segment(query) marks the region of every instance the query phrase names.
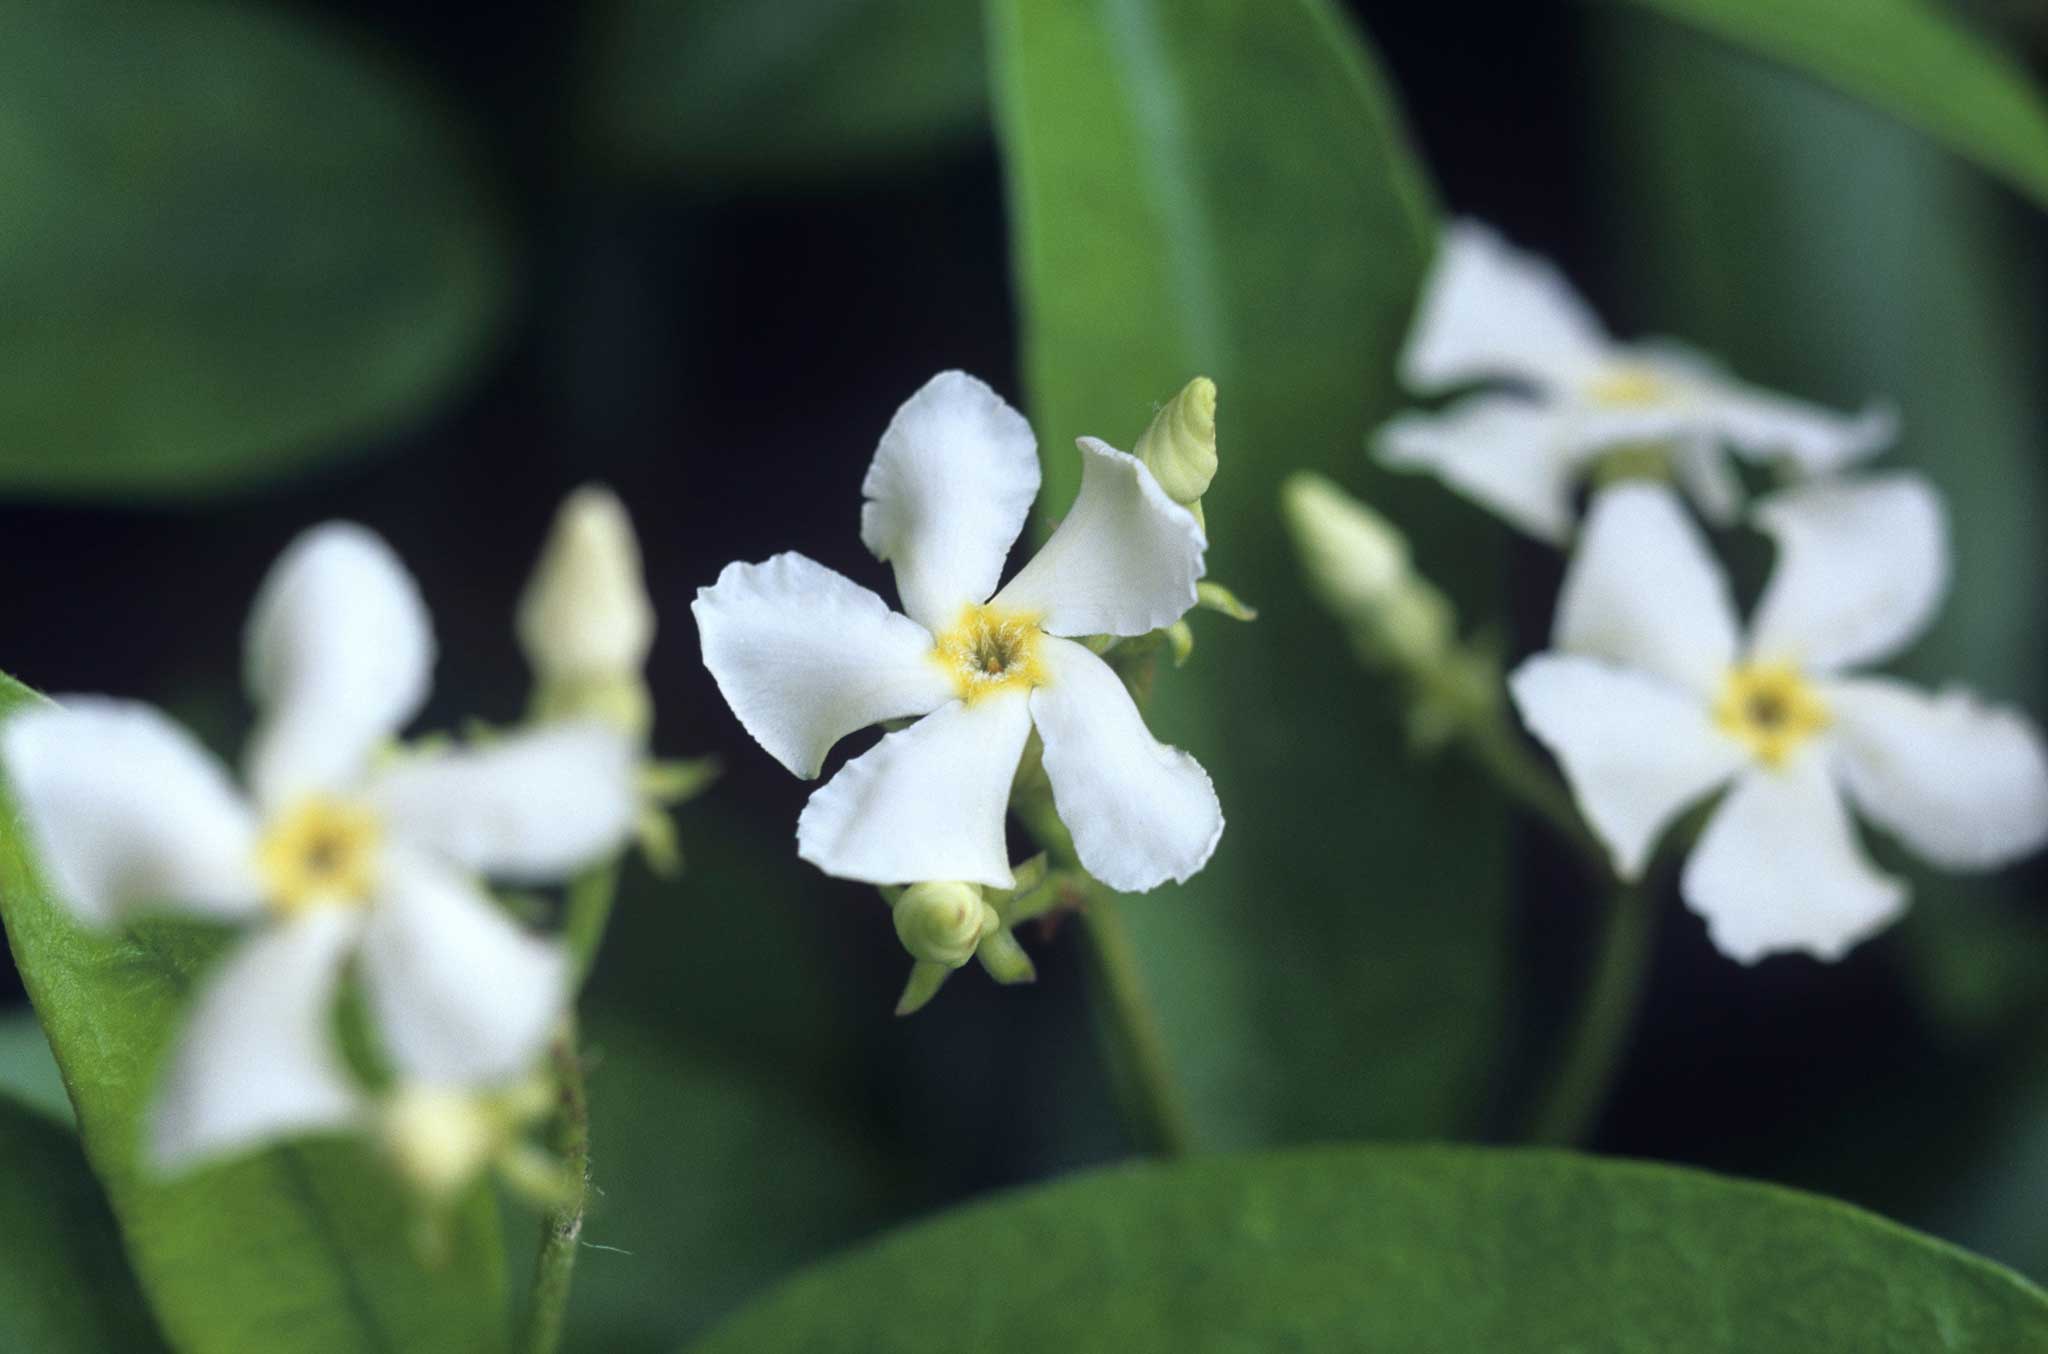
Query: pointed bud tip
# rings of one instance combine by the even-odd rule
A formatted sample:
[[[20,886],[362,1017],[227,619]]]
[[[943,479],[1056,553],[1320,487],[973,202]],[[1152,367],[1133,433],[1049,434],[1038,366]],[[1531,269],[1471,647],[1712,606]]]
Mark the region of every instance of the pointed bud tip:
[[[625,507],[609,489],[591,484],[571,493],[560,508],[517,614],[517,632],[528,658],[543,682],[584,682],[638,677],[653,638],[656,620],[643,581],[640,549]]]
[[[1215,420],[1217,401],[1217,385],[1207,377],[1196,377],[1161,408],[1133,447],[1133,454],[1148,467],[1171,499],[1184,505],[1195,506],[1207,491],[1218,469],[1218,456]]]

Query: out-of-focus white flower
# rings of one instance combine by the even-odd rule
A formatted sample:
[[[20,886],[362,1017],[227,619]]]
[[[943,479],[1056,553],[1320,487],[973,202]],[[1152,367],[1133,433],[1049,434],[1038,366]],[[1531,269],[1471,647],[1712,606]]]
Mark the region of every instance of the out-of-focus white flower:
[[[952,879],[1008,889],[1014,881],[1004,837],[1004,811],[1027,738],[1036,725],[1056,806],[1084,867],[1112,888],[1137,892],[1199,871],[1220,839],[1223,818],[1208,776],[1190,756],[1153,740],[1124,685],[1098,656],[1069,636],[1138,636],[1171,624],[1195,604],[1205,539],[1189,510],[1171,501],[1141,462],[1090,437],[1080,440],[1084,476],[1077,500],[1039,554],[997,591],[1003,562],[1035,499],[1041,478],[1034,437],[1024,418],[979,380],[951,371],[937,376],[902,406],[884,435],[865,479],[861,538],[877,558],[892,564],[906,615],[893,612],[879,595],[802,556],[786,552],[760,564],[733,563],[693,603],[707,665],[744,728],[781,764],[804,779],[816,776],[831,745],[851,732],[886,719],[922,716],[850,762],[810,799],[798,823],[799,854],[830,874],[880,884]]]
[[[1924,629],[1947,587],[1946,520],[1936,493],[1919,477],[1904,474],[1787,489],[1757,503],[1753,519],[1777,541],[1778,563],[1744,639],[1723,576],[1673,495],[1661,486],[1618,484],[1597,496],[1561,593],[1551,652],[1531,657],[1511,678],[1511,691],[1529,728],[1555,753],[1582,809],[1624,878],[1640,875],[1662,830],[1686,807],[1732,781],[1687,862],[1681,889],[1723,953],[1746,962],[1784,950],[1833,959],[1892,920],[1907,902],[1903,883],[1876,870],[1859,845],[1843,799],[1928,860],[1953,870],[1989,869],[2033,851],[2048,839],[2048,758],[2038,729],[2022,715],[1955,690],[1931,695],[1889,678],[1845,675],[1896,653]]]
[[[246,759],[248,798],[198,742],[151,706],[93,696],[21,711],[0,730],[7,770],[51,883],[81,921],[111,927],[152,906],[246,924],[252,932],[205,981],[174,1050],[151,1120],[149,1160],[167,1171],[285,1134],[361,1123],[364,1106],[340,1059],[330,1025],[344,964],[358,955],[366,998],[388,1054],[402,1078],[455,1087],[492,1084],[526,1071],[566,1002],[568,965],[559,945],[529,934],[498,909],[473,879],[478,871],[529,884],[556,880],[618,848],[635,813],[633,751],[624,737],[598,724],[562,724],[482,745],[380,759],[378,749],[414,715],[426,697],[435,644],[415,583],[380,538],[353,524],[327,524],[305,533],[281,557],[258,595],[247,633],[247,683],[261,716]]]
[[[1513,248],[1483,224],[1460,220],[1444,236],[1401,361],[1402,380],[1417,392],[1433,393],[1483,381],[1493,387],[1462,397],[1440,413],[1406,413],[1386,424],[1377,436],[1378,455],[1389,465],[1427,470],[1527,534],[1555,544],[1569,538],[1576,484],[1599,456],[1627,446],[1669,457],[1668,470],[1712,521],[1734,520],[1741,490],[1724,458],[1724,447],[1756,460],[1781,458],[1802,475],[1831,472],[1882,449],[1896,434],[1896,418],[1882,406],[1848,417],[1736,382],[1699,355],[1667,342],[1618,343],[1550,264]]]

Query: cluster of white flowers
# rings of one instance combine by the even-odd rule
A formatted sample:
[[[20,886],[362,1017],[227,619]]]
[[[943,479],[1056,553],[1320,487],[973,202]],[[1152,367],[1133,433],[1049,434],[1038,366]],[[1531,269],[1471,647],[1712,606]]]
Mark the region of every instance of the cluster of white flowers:
[[[1603,454],[1637,459],[1593,493],[1557,606],[1551,647],[1514,672],[1509,687],[1527,725],[1556,756],[1582,810],[1623,879],[1641,876],[1666,829],[1688,808],[1726,786],[1683,870],[1681,890],[1722,951],[1745,962],[1787,950],[1833,959],[1899,915],[1907,889],[1866,858],[1844,801],[1931,862],[1955,870],[1996,868],[2048,841],[2048,759],[2039,730],[2023,716],[1954,690],[1933,696],[1891,679],[1846,674],[1899,653],[1928,625],[1949,584],[1946,520],[1938,493],[1916,474],[1836,475],[1889,442],[1894,420],[1883,410],[1848,419],[1736,384],[1670,345],[1616,345],[1550,266],[1510,249],[1484,227],[1462,223],[1448,232],[1402,364],[1418,389],[1495,380],[1517,388],[1466,395],[1440,414],[1403,414],[1381,432],[1381,456],[1394,464],[1427,467],[1522,530],[1555,543],[1570,538],[1578,481]],[[1774,540],[1778,560],[1744,637],[1727,582],[1672,481],[1715,523],[1737,518],[1742,498],[1722,449],[1776,461],[1797,483],[1750,504],[1746,519]]]
[[[150,1119],[146,1159],[159,1170],[174,1171],[284,1135],[349,1128],[396,1134],[399,1156],[431,1154],[447,1177],[447,1124],[484,1122],[448,1107],[518,1100],[569,997],[569,961],[562,945],[511,920],[479,878],[550,884],[618,850],[637,813],[634,740],[604,721],[565,719],[475,744],[399,749],[390,742],[425,703],[436,647],[415,582],[380,537],[339,522],[311,529],[288,548],[260,590],[247,631],[246,678],[260,718],[245,759],[246,794],[195,739],[151,706],[101,697],[65,698],[15,714],[0,732],[9,779],[53,890],[84,923],[113,928],[154,907],[235,924],[246,934],[201,985],[171,1053]],[[349,1065],[336,1036],[337,1000],[347,973],[357,974],[382,1054],[399,1081],[395,1092],[373,1094]],[[407,1128],[431,1120],[438,1137],[427,1143]]]

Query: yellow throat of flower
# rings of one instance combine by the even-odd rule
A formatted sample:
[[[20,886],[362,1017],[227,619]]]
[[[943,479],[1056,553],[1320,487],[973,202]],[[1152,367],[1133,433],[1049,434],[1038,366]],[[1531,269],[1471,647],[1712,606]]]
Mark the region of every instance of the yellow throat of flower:
[[[1772,767],[1782,766],[1807,740],[1830,725],[1831,715],[1812,684],[1790,664],[1765,662],[1736,667],[1729,674],[1714,707],[1715,722],[1724,731],[1744,744],[1761,762]]]
[[[1594,377],[1585,388],[1586,397],[1595,404],[1615,408],[1641,408],[1665,402],[1672,395],[1672,386],[1664,376],[1650,367],[1631,363],[1620,363],[1609,367]]]
[[[276,911],[291,916],[314,906],[329,904],[359,904],[366,901],[374,884],[382,827],[376,814],[363,804],[323,797],[304,799],[276,818],[258,845],[258,865]]]
[[[961,700],[971,703],[1006,690],[1026,690],[1043,684],[1047,677],[1038,651],[1042,633],[1036,613],[1005,611],[985,605],[969,605],[954,626],[938,635],[933,656],[947,671]]]

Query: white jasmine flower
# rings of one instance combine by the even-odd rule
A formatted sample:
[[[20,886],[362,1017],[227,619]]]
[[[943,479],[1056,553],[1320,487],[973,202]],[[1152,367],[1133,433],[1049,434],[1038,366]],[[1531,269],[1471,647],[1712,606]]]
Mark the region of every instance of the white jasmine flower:
[[[1895,654],[1925,628],[1947,587],[1946,521],[1937,494],[1917,475],[1791,488],[1758,502],[1753,519],[1777,541],[1778,561],[1744,638],[1726,584],[1698,532],[1666,488],[1620,484],[1597,495],[1562,590],[1551,652],[1531,657],[1511,678],[1511,691],[1529,728],[1555,753],[1585,814],[1624,877],[1640,876],[1662,831],[1688,805],[1729,784],[1684,868],[1681,891],[1723,952],[1746,963],[1783,950],[1833,959],[1892,920],[1907,902],[1904,884],[1874,868],[1859,844],[1843,799],[1925,858],[1951,870],[1989,869],[2031,853],[2048,838],[2048,756],[2037,728],[2021,715],[1954,690],[1932,695],[1890,678],[1846,675]]]
[[[865,481],[861,539],[878,559],[892,564],[906,615],[893,612],[879,595],[796,553],[780,554],[761,564],[732,563],[693,603],[707,665],[744,728],[798,777],[815,778],[830,747],[845,735],[886,719],[921,716],[851,761],[810,799],[798,823],[799,854],[830,874],[881,884],[945,879],[1008,888],[1014,883],[1003,828],[1013,777],[1035,724],[1056,804],[1084,867],[1112,888],[1135,892],[1191,876],[1210,858],[1223,824],[1209,777],[1189,755],[1154,741],[1121,680],[1074,635],[1138,636],[1172,623],[1194,605],[1205,540],[1190,511],[1169,499],[1141,462],[1094,439],[1082,438],[1083,482],[1073,507],[1038,555],[997,591],[1004,559],[1035,499],[1041,478],[1034,437],[1025,419],[978,379],[953,371],[934,378],[901,407],[881,440]]]
[[[110,927],[153,905],[248,925],[251,932],[204,982],[170,1059],[151,1122],[150,1159],[166,1170],[285,1134],[357,1123],[364,1107],[334,1048],[332,1006],[345,963],[358,956],[369,1009],[401,1077],[453,1087],[499,1082],[528,1068],[566,1001],[566,959],[558,945],[526,933],[495,906],[471,876],[477,870],[522,882],[554,881],[617,847],[634,815],[632,755],[625,739],[595,725],[560,725],[485,745],[379,761],[375,753],[423,704],[435,649],[428,619],[412,579],[381,539],[356,526],[332,523],[306,532],[279,560],[258,596],[247,632],[247,682],[261,717],[246,759],[248,798],[191,736],[149,705],[88,696],[17,713],[0,733],[8,773],[52,885],[83,922]]]
[[[1379,456],[1390,465],[1431,470],[1451,486],[1531,536],[1557,544],[1570,537],[1575,486],[1596,458],[1625,446],[1669,458],[1668,470],[1712,521],[1731,521],[1738,510],[1740,488],[1724,458],[1724,446],[1753,459],[1781,458],[1803,475],[1831,472],[1885,447],[1897,432],[1893,413],[1877,407],[1851,418],[1738,383],[1701,356],[1667,342],[1618,343],[1551,265],[1512,247],[1484,225],[1464,220],[1447,228],[1400,365],[1404,383],[1420,393],[1435,393],[1481,381],[1495,386],[1460,398],[1438,414],[1406,413],[1389,422],[1376,438]]]

